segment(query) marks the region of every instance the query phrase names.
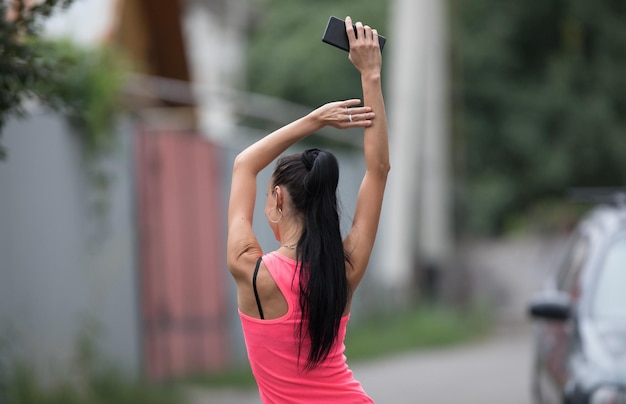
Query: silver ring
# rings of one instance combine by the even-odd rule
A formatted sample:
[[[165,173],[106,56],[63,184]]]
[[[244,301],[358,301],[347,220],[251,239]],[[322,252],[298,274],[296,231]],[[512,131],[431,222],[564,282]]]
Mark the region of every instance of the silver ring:
[[[352,116],[353,115],[349,114],[349,122],[353,122]]]

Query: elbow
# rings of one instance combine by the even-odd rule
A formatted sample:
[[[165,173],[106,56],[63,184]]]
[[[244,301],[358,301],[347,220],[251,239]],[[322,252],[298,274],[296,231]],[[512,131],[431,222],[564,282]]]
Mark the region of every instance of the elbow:
[[[383,163],[381,163],[381,172],[382,170],[385,174],[386,175],[390,172],[391,168],[390,162],[388,160]]]
[[[235,171],[239,168],[244,164],[244,158],[243,153],[244,152],[240,153],[235,157],[233,164],[233,171]]]
[[[390,164],[388,160],[379,163],[376,171],[380,177],[385,178],[387,177],[389,172],[390,172],[391,168]]]
[[[387,180],[388,174],[390,170],[390,164],[387,162],[382,162],[378,164],[373,166],[372,166],[367,169],[368,175],[372,175],[372,178],[376,178],[384,182]]]
[[[235,267],[237,262],[236,258],[229,254],[227,254],[227,267],[231,275],[235,275]]]
[[[244,153],[242,152],[234,159],[232,172],[233,176],[237,176],[243,173],[252,173],[250,174],[255,175],[258,173],[254,173],[250,165],[250,161]]]
[[[255,176],[262,170],[264,166],[259,165],[258,159],[257,159],[250,153],[244,150],[235,157],[233,164],[233,173],[240,172],[248,173]]]
[[[226,261],[227,267],[232,276],[237,276],[238,272],[238,268],[240,267],[240,259],[242,255],[242,253],[234,250],[233,249],[229,249],[226,256]]]

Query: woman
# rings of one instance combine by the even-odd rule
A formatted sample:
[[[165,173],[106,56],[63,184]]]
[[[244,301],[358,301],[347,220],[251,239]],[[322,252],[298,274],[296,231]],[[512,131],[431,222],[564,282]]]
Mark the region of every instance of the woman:
[[[229,206],[227,258],[229,268],[235,280],[238,294],[238,305],[249,359],[263,403],[308,402],[340,403],[372,402],[352,375],[344,355],[344,340],[352,297],[366,270],[376,235],[389,165],[386,119],[381,86],[381,54],[376,30],[357,22],[355,33],[350,17],[346,17],[346,25],[350,46],[349,59],[360,72],[363,91],[363,107],[358,99],[329,103],[261,139],[240,153],[235,160]],[[364,151],[366,170],[358,195],[352,226],[345,240],[341,240],[336,195],[338,179],[338,164],[331,152],[315,149],[279,159],[268,187],[265,215],[280,245],[276,251],[264,255],[252,230],[257,174],[293,144],[326,125],[342,129],[364,127]]]

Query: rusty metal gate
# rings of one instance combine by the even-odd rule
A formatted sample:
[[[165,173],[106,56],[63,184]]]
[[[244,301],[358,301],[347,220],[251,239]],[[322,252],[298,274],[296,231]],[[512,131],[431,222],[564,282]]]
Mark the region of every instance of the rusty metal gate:
[[[228,345],[227,306],[222,215],[223,210],[220,204],[221,176],[217,148],[199,136],[177,133],[138,132],[136,136],[136,163],[138,202],[141,312],[142,320],[144,368],[149,378],[157,380],[216,370],[225,365],[228,360]]]

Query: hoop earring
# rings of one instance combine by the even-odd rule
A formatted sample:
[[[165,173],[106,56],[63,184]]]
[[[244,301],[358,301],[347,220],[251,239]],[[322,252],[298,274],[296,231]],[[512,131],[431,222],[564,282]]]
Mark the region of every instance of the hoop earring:
[[[280,222],[282,219],[283,213],[281,208],[278,208],[277,211],[279,212],[280,216],[276,221],[271,218],[271,212],[276,210],[276,208],[272,208],[268,213],[268,220],[272,223],[276,224]]]

